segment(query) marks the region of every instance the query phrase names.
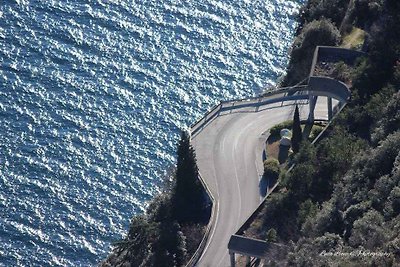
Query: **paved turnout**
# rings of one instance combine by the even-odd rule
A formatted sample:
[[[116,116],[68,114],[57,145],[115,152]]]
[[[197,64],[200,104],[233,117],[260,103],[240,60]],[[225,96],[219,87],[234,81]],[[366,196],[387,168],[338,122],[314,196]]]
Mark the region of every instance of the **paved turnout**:
[[[208,267],[230,266],[227,245],[230,237],[256,208],[262,200],[262,193],[260,189],[260,180],[263,172],[262,155],[266,137],[265,132],[276,124],[292,118],[295,103],[299,104],[302,120],[307,118],[309,109],[307,100],[280,102],[261,107],[257,110],[253,107],[223,111],[215,118],[192,136],[192,144],[195,149],[200,172],[215,199],[216,219],[204,250],[197,264],[201,267]],[[315,119],[327,119],[327,106],[326,97],[319,97],[315,110]]]

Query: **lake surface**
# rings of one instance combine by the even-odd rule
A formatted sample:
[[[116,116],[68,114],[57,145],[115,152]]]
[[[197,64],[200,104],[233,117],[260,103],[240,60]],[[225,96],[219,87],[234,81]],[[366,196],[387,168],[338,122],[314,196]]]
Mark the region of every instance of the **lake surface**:
[[[180,129],[186,129],[216,103],[222,100],[254,96],[273,84],[283,73],[288,60],[287,56],[295,29],[295,18],[300,6],[305,0],[272,0],[268,1],[232,0],[139,1],[133,0],[68,0],[56,1],[2,0],[0,9],[0,266],[93,266],[108,254],[111,242],[121,238],[127,230],[130,217],[143,211],[148,201],[160,190],[164,174],[175,161],[175,149]]]

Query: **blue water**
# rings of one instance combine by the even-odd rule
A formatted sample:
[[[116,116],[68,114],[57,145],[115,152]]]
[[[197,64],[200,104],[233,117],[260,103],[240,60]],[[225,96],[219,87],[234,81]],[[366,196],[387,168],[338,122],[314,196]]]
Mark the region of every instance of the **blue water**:
[[[300,6],[305,0],[273,0],[269,1],[239,0],[150,0],[117,0],[66,0],[58,1],[2,0],[0,6],[0,266],[83,266],[94,265],[107,255],[111,242],[121,238],[128,228],[130,216],[143,211],[147,202],[161,189],[163,176],[175,160],[174,152],[180,129],[186,128],[216,103],[222,100],[255,95],[274,83],[283,73],[288,60],[287,52],[292,41],[295,25],[294,20]]]

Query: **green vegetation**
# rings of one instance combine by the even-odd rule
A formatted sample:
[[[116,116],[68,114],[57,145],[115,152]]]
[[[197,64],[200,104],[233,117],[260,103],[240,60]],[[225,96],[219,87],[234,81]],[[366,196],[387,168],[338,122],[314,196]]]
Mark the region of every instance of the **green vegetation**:
[[[270,135],[271,137],[275,137],[279,138],[280,136],[280,131],[283,129],[291,129],[292,125],[293,125],[293,121],[291,120],[287,120],[289,121],[285,121],[274,126],[270,129]]]
[[[264,172],[263,177],[266,178],[275,180],[279,177],[280,173],[280,169],[279,162],[277,159],[272,158],[264,161]]]
[[[278,159],[279,163],[282,164],[286,164],[289,158],[289,164],[293,157],[293,151],[289,148],[291,147],[281,146],[281,140],[280,131],[283,129],[293,129],[293,120],[289,120],[284,122],[283,122],[274,126],[270,129],[270,135],[266,142],[266,154],[269,159]],[[306,123],[302,123],[300,127],[302,134],[300,138],[302,139],[306,139],[311,142],[322,132],[325,126],[318,124],[310,125]],[[284,168],[285,166],[281,167]]]
[[[366,32],[361,29],[356,27],[352,27],[351,31],[345,36],[344,35],[343,41],[341,46],[345,48],[354,49],[361,49],[363,44],[364,44],[366,34],[364,33]]]
[[[158,266],[156,267],[184,266],[196,249],[202,238],[204,233],[204,226],[207,219],[207,211],[205,208],[205,192],[198,178],[198,169],[196,163],[196,157],[193,149],[190,143],[190,137],[188,133],[182,132],[180,141],[178,145],[178,157],[176,171],[171,177],[172,183],[167,187],[163,193],[153,199],[148,208],[146,214],[134,216],[131,221],[128,233],[124,239],[115,243],[115,248],[111,254],[100,266]]]
[[[355,18],[355,24],[361,27],[367,28],[372,25],[379,16],[381,16],[384,11],[384,0],[354,0],[354,4],[353,15]]]
[[[301,10],[299,19],[300,25],[299,29],[303,28],[303,26],[314,20],[319,20],[325,18],[331,20],[334,25],[338,28],[340,27],[342,22],[344,18],[348,7],[349,1],[347,0],[323,0],[325,1],[317,0],[309,0],[305,6]]]
[[[283,81],[283,86],[291,86],[296,84],[308,77],[312,62],[313,55],[316,47],[319,45],[334,46],[339,44],[341,39],[340,33],[336,26],[329,20],[322,17],[321,19],[312,21],[304,25],[300,33],[296,38],[294,42],[287,72],[287,75]]]
[[[293,119],[292,134],[291,142],[292,146],[293,152],[296,153],[299,151],[301,142],[302,142],[302,132],[300,118],[299,112],[298,105],[296,105]]]
[[[350,81],[352,96],[351,101],[328,129],[324,138],[313,146],[304,140],[294,158],[296,164],[292,171],[281,177],[280,190],[272,194],[259,214],[244,234],[264,240],[269,240],[273,235],[275,241],[284,245],[281,252],[271,251],[269,265],[290,266],[396,266],[400,261],[400,200],[400,91],[400,2],[393,0],[355,0],[347,23],[360,27],[365,31],[369,58],[359,61],[353,71],[347,73],[346,79]],[[309,22],[323,17],[332,19],[334,25],[339,26],[347,11],[343,10],[346,1],[334,1],[310,0],[300,19],[304,26],[299,28],[302,35]],[[358,253],[366,252],[387,253],[382,256],[364,256],[343,257],[328,253]],[[289,71],[286,81],[295,81],[300,77],[297,73],[307,73],[305,69]],[[344,66],[338,64],[338,74],[346,72]],[[328,3],[338,3],[324,10]],[[309,64],[299,62],[296,66],[305,66]]]
[[[400,93],[400,0],[354,0],[354,5],[349,5],[350,0],[309,0],[299,16],[300,24],[293,48],[284,85],[296,84],[308,76],[314,50],[317,45],[337,45],[342,41],[338,28],[346,28],[350,34],[344,42],[351,45],[358,42],[351,30],[356,26],[365,32],[365,48],[370,58],[361,60],[351,70],[341,63],[335,65],[332,74],[346,81],[351,87],[352,99],[317,144],[312,145],[305,139],[294,157],[295,166],[291,172],[282,174],[276,159],[265,161],[265,175],[277,176],[281,180],[280,189],[268,198],[262,210],[245,233],[249,236],[282,244],[282,251],[273,251],[273,256],[266,255],[271,266],[394,266],[400,262]],[[202,236],[202,218],[206,217],[198,176],[194,152],[190,145],[187,134],[183,134],[179,145],[177,170],[171,186],[151,203],[146,214],[133,217],[128,235],[117,244],[112,254],[102,266],[180,266],[184,264],[196,248]],[[357,251],[387,253],[384,257],[347,257],[325,256],[326,252],[353,253]],[[272,136],[279,136],[281,128],[292,128],[292,120],[273,127],[270,132]],[[316,136],[321,129],[311,130],[311,136]]]
[[[176,179],[175,185],[172,196],[173,215],[179,223],[194,222],[200,221],[203,214],[204,198],[204,190],[200,182],[195,153],[190,143],[190,137],[188,133],[182,131],[181,139],[178,146],[177,156],[178,156],[177,160]]]
[[[267,239],[266,237],[266,241],[271,242],[275,242],[277,237],[277,233],[275,229],[273,228],[272,228],[269,230],[268,231],[266,235]]]
[[[323,131],[324,127],[319,125],[313,125],[312,130],[311,128],[311,133],[309,135],[308,140],[311,142]]]

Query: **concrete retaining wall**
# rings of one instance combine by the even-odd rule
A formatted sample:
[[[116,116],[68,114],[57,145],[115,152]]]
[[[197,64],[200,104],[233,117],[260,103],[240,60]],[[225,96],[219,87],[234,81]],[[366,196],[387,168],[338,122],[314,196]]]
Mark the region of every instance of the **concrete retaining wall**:
[[[343,61],[348,64],[352,65],[358,57],[366,56],[366,54],[365,53],[360,51],[347,49],[345,48],[336,47],[318,46],[318,56],[317,61],[334,62]]]
[[[331,97],[337,99],[342,102],[347,102],[351,95],[351,93],[347,86],[342,82],[329,77],[311,76],[309,79],[309,84],[310,88],[309,93],[311,95],[321,95]]]

